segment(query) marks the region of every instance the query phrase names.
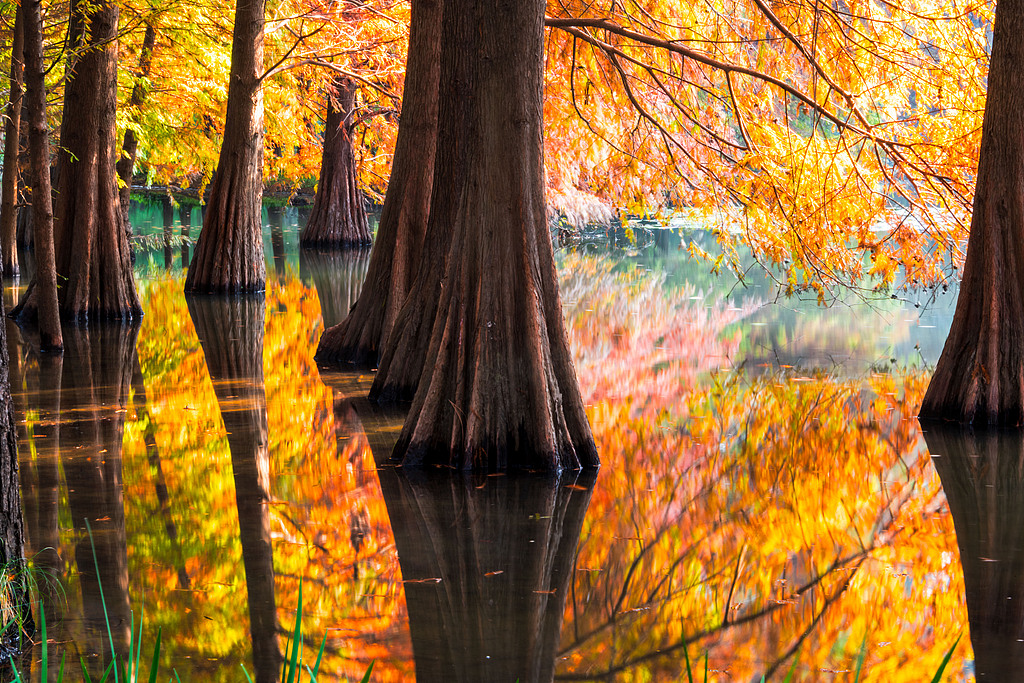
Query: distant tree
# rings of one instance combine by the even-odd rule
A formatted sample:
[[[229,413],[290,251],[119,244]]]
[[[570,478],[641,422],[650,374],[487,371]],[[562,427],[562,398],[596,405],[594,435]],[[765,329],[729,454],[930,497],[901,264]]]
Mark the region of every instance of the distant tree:
[[[263,94],[261,86],[263,78],[265,6],[264,0],[239,0],[236,4],[224,135],[216,171],[212,182],[203,225],[185,281],[185,291],[195,293],[229,293],[262,291],[265,287],[266,273],[262,235],[263,151]]]
[[[356,81],[338,74],[333,80],[331,89],[327,94],[322,161],[319,182],[309,218],[300,236],[300,243],[303,247],[344,248],[370,245],[372,239],[365,211],[363,196],[358,186],[358,173],[353,145],[353,128],[356,99]]]
[[[0,198],[0,252],[2,252],[2,269],[5,277],[19,274],[16,239],[16,231],[18,207],[18,179],[20,142],[19,136],[23,96],[24,74],[24,52],[23,9],[19,4],[16,9],[11,50],[11,57],[8,100],[5,119],[2,188],[2,198]]]

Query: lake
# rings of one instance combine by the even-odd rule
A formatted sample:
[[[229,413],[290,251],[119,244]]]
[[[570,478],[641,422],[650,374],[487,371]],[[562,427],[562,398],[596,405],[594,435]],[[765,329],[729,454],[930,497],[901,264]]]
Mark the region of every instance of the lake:
[[[100,675],[111,650],[127,653],[130,633],[142,624],[143,662],[148,661],[160,629],[161,680],[236,681],[277,679],[301,603],[302,659],[312,667],[323,643],[320,681],[360,680],[372,661],[372,681],[784,681],[930,681],[957,639],[944,680],[1007,680],[1024,667],[1024,441],[1016,437],[922,428],[914,417],[950,324],[956,292],[902,292],[866,299],[862,293],[837,291],[832,306],[778,297],[770,277],[753,267],[742,282],[688,256],[689,240],[713,248],[709,233],[652,230],[593,232],[558,248],[563,305],[579,378],[603,464],[599,474],[544,477],[408,472],[387,463],[403,415],[365,401],[373,374],[319,370],[312,358],[323,327],[339,322],[357,297],[369,252],[301,252],[296,245],[304,211],[286,206],[264,209],[268,286],[264,297],[184,297],[182,265],[202,219],[200,209],[133,203],[132,222],[142,234],[135,270],[146,317],[136,326],[66,328],[64,357],[41,356],[13,323],[8,328],[29,549],[48,623],[50,681],[62,655]],[[20,290],[7,282],[8,308]]]

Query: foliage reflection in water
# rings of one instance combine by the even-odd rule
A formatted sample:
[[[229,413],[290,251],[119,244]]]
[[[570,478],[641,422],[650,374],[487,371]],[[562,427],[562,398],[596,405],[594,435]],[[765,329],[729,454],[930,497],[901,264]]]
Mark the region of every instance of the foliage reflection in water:
[[[365,253],[284,255],[264,298],[185,300],[179,274],[147,275],[141,289],[147,314],[140,329],[95,329],[72,337],[64,360],[36,355],[12,327],[12,374],[20,416],[26,515],[36,564],[58,577],[63,588],[43,592],[57,649],[102,660],[85,518],[94,528],[106,599],[125,635],[128,610],[146,614],[147,634],[163,627],[162,669],[189,681],[237,681],[255,653],[257,678],[273,680],[302,584],[309,659],[327,637],[323,680],[357,680],[374,659],[374,680],[678,680],[686,676],[685,655],[702,681],[705,653],[711,681],[782,679],[794,664],[796,680],[851,680],[862,644],[867,655],[861,680],[928,680],[976,607],[964,586],[953,522],[980,528],[1015,512],[996,511],[962,522],[956,507],[968,494],[945,497],[914,418],[928,374],[873,361],[919,345],[897,307],[895,343],[823,312],[795,314],[782,325],[758,325],[771,313],[746,291],[730,299],[710,290],[665,288],[662,275],[599,256],[562,255],[563,299],[581,382],[604,464],[596,482],[411,474],[379,465],[396,437],[402,416],[378,412],[364,400],[371,376],[319,373],[311,358],[325,318],[344,315],[365,269]],[[765,344],[827,338],[832,349],[847,348],[863,368],[836,374],[826,361],[801,365],[757,353]],[[975,665],[965,638],[946,673],[964,680]],[[999,530],[970,554],[1001,558]]]

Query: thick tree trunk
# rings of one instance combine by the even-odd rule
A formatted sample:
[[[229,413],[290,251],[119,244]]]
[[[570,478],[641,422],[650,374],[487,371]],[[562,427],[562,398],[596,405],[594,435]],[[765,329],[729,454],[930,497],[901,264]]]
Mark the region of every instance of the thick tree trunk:
[[[119,5],[111,0],[103,0],[96,4],[73,3],[69,31],[69,44],[83,46],[66,87],[58,160],[59,174],[54,212],[55,269],[62,284],[58,292],[61,316],[80,322],[105,319],[129,320],[140,316],[142,312],[134,282],[127,239],[122,226],[115,168],[116,144],[117,29]],[[41,307],[39,287],[32,287],[26,298],[20,315],[34,315],[33,309]],[[37,280],[46,274],[41,262],[37,272]],[[26,39],[30,31],[26,13]],[[38,253],[40,240],[37,232],[36,247]]]
[[[20,5],[16,9],[13,40],[11,50],[11,63],[9,85],[9,98],[6,112],[4,138],[4,155],[2,185],[2,197],[0,197],[0,253],[2,253],[2,272],[4,276],[15,276],[19,274],[16,239],[18,204],[17,198],[20,143],[19,133],[22,107],[24,76],[24,48],[23,11]]]
[[[49,141],[46,117],[46,96],[44,76],[41,4],[38,0],[23,0],[22,9],[24,15],[23,28],[25,40],[24,50],[27,92],[25,99],[25,107],[29,129],[29,174],[32,185],[32,207],[35,250],[35,273],[29,287],[31,291],[12,313],[37,320],[40,333],[40,347],[44,350],[58,350],[63,348],[62,332],[59,320],[56,259],[54,236],[54,222],[49,165]]]
[[[415,394],[431,339],[430,333],[441,294],[442,277],[451,244],[453,227],[458,216],[459,202],[466,177],[465,130],[470,113],[476,72],[475,54],[478,36],[476,29],[457,12],[444,12],[442,33],[447,37],[441,49],[441,69],[444,77],[440,79],[437,141],[429,220],[413,286],[396,320],[391,334],[384,340],[379,366],[369,396],[371,400],[383,403],[411,401]]]
[[[466,159],[466,181],[457,189],[458,209],[446,264],[436,263],[436,279],[444,281],[417,392],[393,457],[409,465],[441,464],[463,469],[519,468],[552,471],[598,466],[598,459],[571,358],[564,327],[545,207],[542,141],[543,0],[531,0],[499,6],[479,0],[449,0],[444,11],[460,18],[461,29],[443,36],[444,45],[459,45],[467,29],[477,31],[477,48],[471,56],[475,70],[463,134]]]
[[[1024,31],[1024,0],[1002,0],[997,6],[972,223],[959,297],[951,329],[922,405],[920,418],[951,420],[979,425],[1024,426],[1024,190],[1024,43],[1018,38]]]
[[[369,245],[372,237],[364,208],[363,196],[359,188],[351,125],[355,107],[356,81],[339,75],[333,82],[333,91],[327,94],[327,105],[321,170],[316,194],[309,219],[300,236],[300,246],[322,248],[345,248]]]
[[[964,580],[970,632],[974,653],[977,680],[1016,680],[1024,668],[1024,517],[1024,440],[1020,433],[979,433],[935,425],[924,433],[954,521]]]
[[[247,587],[256,683],[273,683],[279,679],[282,656],[279,648],[272,547],[268,506],[270,499],[270,483],[267,416],[262,364],[265,301],[262,296],[215,298],[189,296],[187,302],[204,354],[228,436],[238,511],[243,564]]]
[[[327,330],[320,340],[316,354],[317,362],[332,364],[376,365],[381,349],[410,290],[420,254],[429,211],[436,143],[441,14],[441,0],[413,0],[408,57],[401,118],[392,171],[364,285],[356,304],[343,322]]]
[[[7,575],[13,577],[12,584],[4,589],[10,593],[3,597],[11,599],[11,604],[18,612],[28,635],[32,635],[32,625],[29,590],[29,578],[26,573],[24,547],[25,543],[15,419],[9,379],[9,361],[5,326],[0,325],[0,566]],[[0,649],[9,655],[24,635],[15,627],[0,633]],[[3,305],[0,301],[0,316],[3,312]]]
[[[185,291],[195,293],[231,293],[264,291],[266,276],[262,235],[263,128],[263,97],[260,79],[263,69],[264,43],[264,0],[238,0],[236,5],[230,80],[223,141],[203,224],[185,282]]]
[[[126,235],[130,238],[132,234],[132,228],[128,219],[129,204],[132,178],[138,150],[138,140],[134,130],[130,127],[125,130],[121,153],[116,165],[117,174],[121,184],[119,188],[120,205],[122,213],[122,219]],[[147,20],[138,66],[135,72],[135,81],[128,104],[130,116],[136,117],[148,94],[146,82],[152,67],[152,56],[156,41],[156,29],[152,21]]]

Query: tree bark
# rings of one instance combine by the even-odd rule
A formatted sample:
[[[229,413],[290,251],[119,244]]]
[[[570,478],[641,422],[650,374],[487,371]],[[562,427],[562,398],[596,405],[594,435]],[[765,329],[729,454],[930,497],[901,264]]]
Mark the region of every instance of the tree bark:
[[[133,175],[138,149],[138,140],[134,130],[130,127],[125,130],[121,153],[116,165],[117,174],[120,181],[119,194],[123,225],[129,239],[132,234],[132,228],[128,219],[130,195]],[[138,111],[145,102],[148,94],[147,81],[152,65],[152,57],[156,42],[157,33],[153,21],[147,20],[138,66],[135,72],[135,81],[128,104],[131,117],[137,117]]]
[[[1024,190],[1024,43],[1018,38],[1024,30],[1024,1],[1006,0],[997,5],[976,189],[968,248],[957,306],[950,332],[922,405],[920,419],[943,419],[978,425],[1024,426]]]
[[[2,198],[0,198],[0,252],[2,252],[2,272],[4,276],[15,276],[19,274],[19,269],[16,240],[17,215],[18,211],[18,178],[20,147],[19,133],[22,107],[24,76],[24,13],[20,4],[16,9],[11,54],[11,63],[9,85],[9,97],[6,114],[4,138],[4,156],[2,186]]]
[[[40,348],[47,351],[63,349],[63,340],[59,317],[59,298],[54,233],[54,221],[49,164],[49,137],[46,118],[46,98],[43,55],[41,3],[37,0],[24,0],[22,6],[25,44],[24,49],[27,92],[25,99],[25,107],[29,129],[29,175],[32,186],[32,207],[35,250],[35,273],[26,298],[11,312],[16,316],[37,320],[40,335]]]
[[[1024,568],[1024,441],[1018,432],[976,433],[972,431],[933,425],[924,434],[954,521],[964,579],[970,634],[974,652],[977,680],[1014,680],[1024,668]]]
[[[354,80],[339,75],[334,79],[331,92],[327,93],[327,105],[321,170],[317,190],[309,218],[300,236],[300,246],[339,249],[370,245],[372,238],[364,207],[364,200],[358,185],[358,175],[352,137],[352,124],[357,88]]]
[[[240,528],[243,564],[246,580],[256,683],[273,683],[279,680],[282,657],[279,647],[272,548],[269,519],[270,483],[267,415],[262,363],[265,304],[263,296],[221,298],[189,296],[187,305],[203,350],[225,426],[230,450]]]
[[[142,312],[133,277],[128,242],[122,226],[115,168],[116,145],[117,29],[119,10],[114,0],[103,0],[97,3],[73,3],[69,26],[69,45],[82,46],[66,87],[58,160],[59,174],[54,212],[55,271],[62,284],[58,292],[61,316],[78,322],[101,320],[129,320],[141,316]],[[39,289],[31,286],[19,315],[32,316],[41,303],[36,301]],[[37,272],[37,281],[45,272],[41,263]],[[41,247],[37,232],[36,249]],[[26,39],[29,33],[26,13]]]
[[[316,353],[316,361],[327,364],[376,365],[381,349],[410,290],[426,229],[433,177],[434,155],[436,149],[441,18],[441,0],[413,0],[403,105],[391,175],[364,285],[356,304],[343,322],[327,330],[321,338]]]
[[[443,283],[417,393],[392,458],[408,465],[440,464],[461,469],[525,469],[551,471],[597,467],[599,462],[577,382],[565,332],[545,208],[542,139],[543,0],[532,0],[500,6],[478,0],[451,0],[445,4],[445,16],[459,17],[458,27],[445,22],[444,45],[461,45],[468,31],[477,31],[475,54],[466,55],[474,72],[463,130],[466,160],[465,181],[456,191],[458,206],[446,263],[423,264],[436,269],[434,277]],[[454,74],[442,72],[442,81]]]
[[[185,291],[193,293],[235,293],[264,291],[266,276],[262,235],[263,127],[263,97],[260,78],[263,70],[264,46],[264,0],[239,0],[236,4],[231,67],[224,135],[217,168],[211,187],[203,224],[185,282]]]

